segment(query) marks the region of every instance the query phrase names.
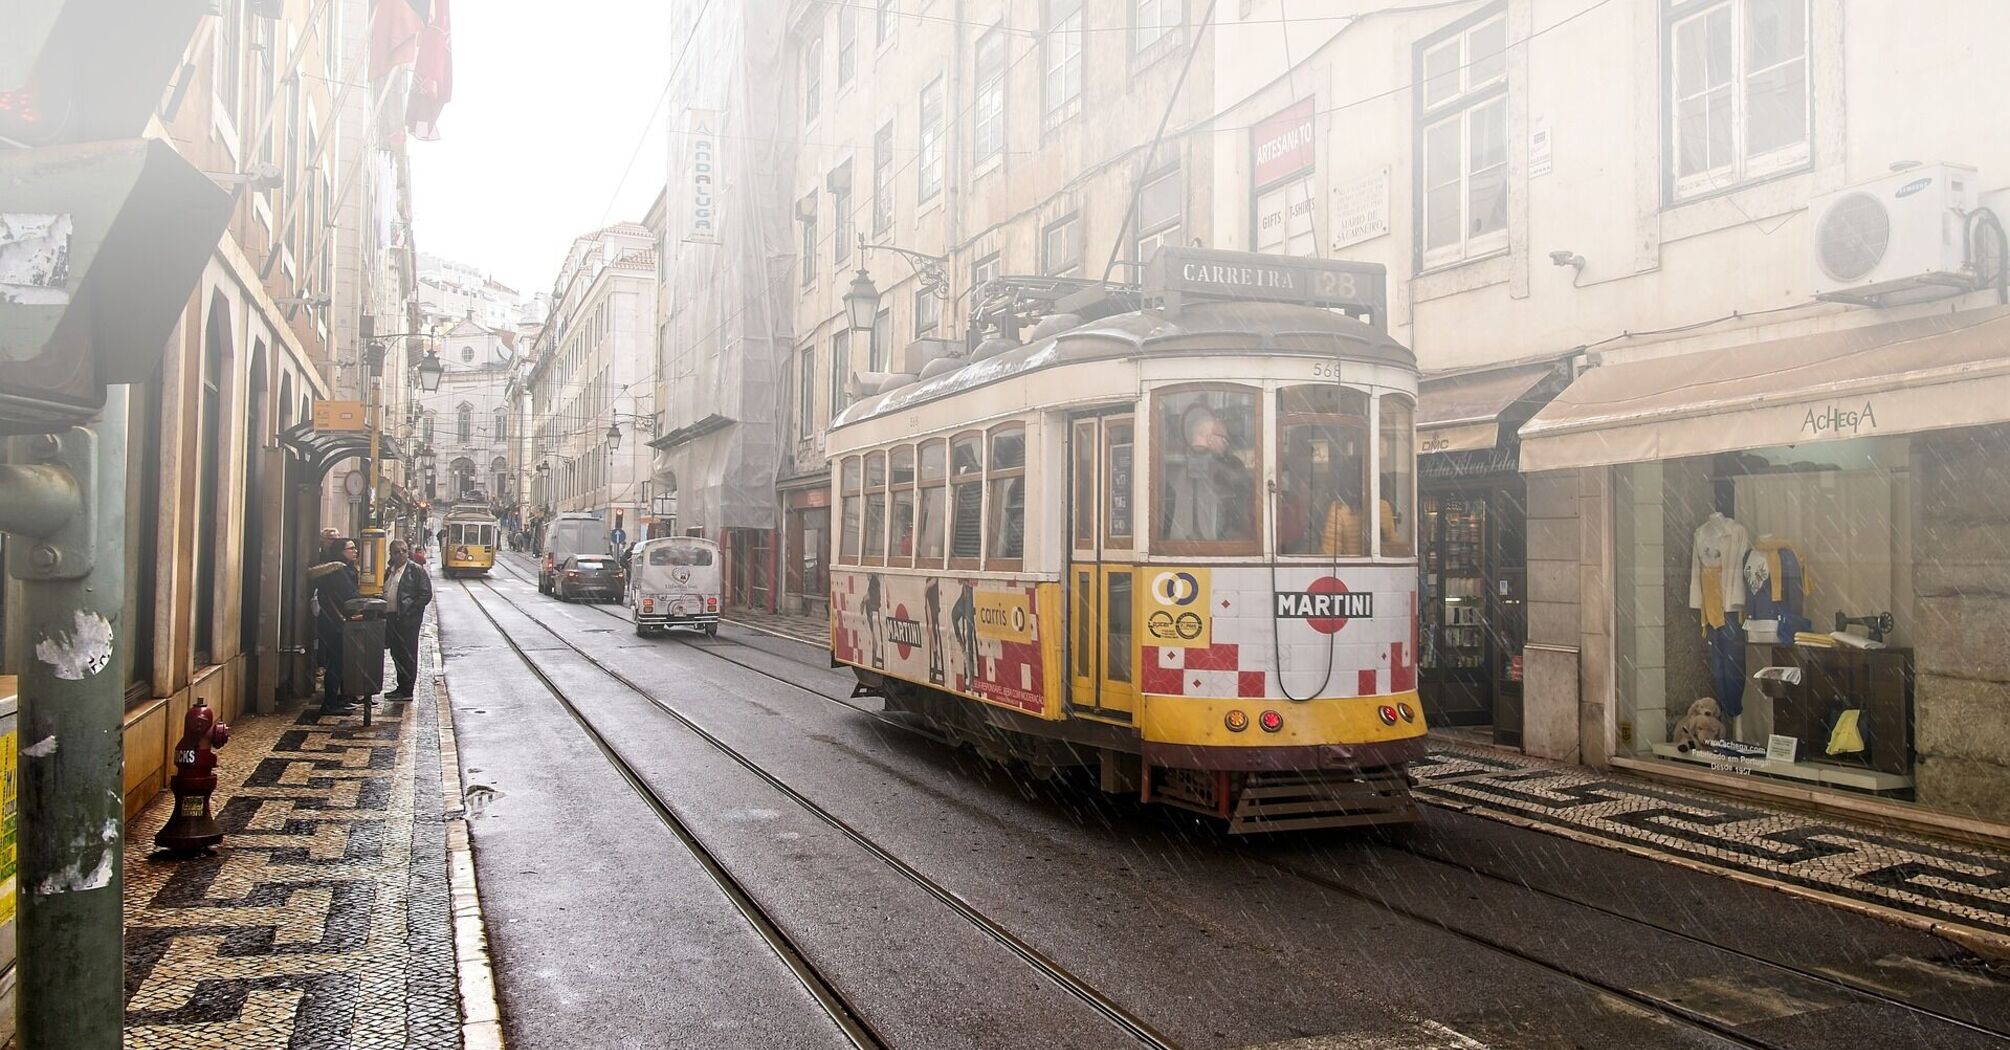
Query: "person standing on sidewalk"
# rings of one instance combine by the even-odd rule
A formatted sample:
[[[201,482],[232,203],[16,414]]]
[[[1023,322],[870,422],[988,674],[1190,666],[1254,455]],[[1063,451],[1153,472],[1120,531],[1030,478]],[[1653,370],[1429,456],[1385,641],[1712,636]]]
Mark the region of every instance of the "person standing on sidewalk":
[[[389,645],[397,673],[397,685],[393,692],[386,694],[386,700],[411,699],[416,682],[420,636],[425,610],[433,598],[433,590],[428,571],[423,565],[409,557],[409,550],[404,541],[394,541],[389,545],[385,592],[392,600]]]
[[[326,714],[343,714],[354,710],[353,702],[343,688],[342,664],[344,611],[345,603],[360,595],[359,578],[356,567],[358,548],[354,541],[337,537],[328,541],[324,548],[322,561],[308,569],[316,610],[316,638],[320,661],[324,671],[322,712]]]

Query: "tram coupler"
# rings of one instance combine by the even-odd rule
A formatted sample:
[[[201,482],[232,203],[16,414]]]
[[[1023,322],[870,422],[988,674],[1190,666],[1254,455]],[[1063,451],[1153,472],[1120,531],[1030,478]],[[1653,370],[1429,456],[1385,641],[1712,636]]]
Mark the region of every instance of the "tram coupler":
[[[184,732],[175,749],[176,771],[169,783],[175,797],[173,816],[155,837],[156,848],[172,853],[206,852],[223,841],[224,832],[211,814],[211,798],[217,783],[214,768],[216,764],[215,750],[229,742],[229,726],[216,720],[214,712],[203,699],[197,697],[184,718]]]

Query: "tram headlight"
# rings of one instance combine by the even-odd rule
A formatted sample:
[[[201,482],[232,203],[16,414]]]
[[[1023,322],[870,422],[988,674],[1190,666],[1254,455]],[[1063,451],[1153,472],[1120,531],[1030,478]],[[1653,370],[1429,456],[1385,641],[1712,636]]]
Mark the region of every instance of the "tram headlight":
[[[1224,723],[1227,729],[1233,732],[1243,732],[1249,727],[1249,718],[1246,713],[1240,710],[1231,710],[1224,716]]]
[[[1378,716],[1385,726],[1394,726],[1397,722],[1399,716],[1396,707],[1389,705],[1383,705],[1378,708]]]
[[[1265,710],[1259,717],[1259,724],[1264,731],[1270,733],[1277,733],[1282,729],[1284,720],[1280,714],[1273,710]]]

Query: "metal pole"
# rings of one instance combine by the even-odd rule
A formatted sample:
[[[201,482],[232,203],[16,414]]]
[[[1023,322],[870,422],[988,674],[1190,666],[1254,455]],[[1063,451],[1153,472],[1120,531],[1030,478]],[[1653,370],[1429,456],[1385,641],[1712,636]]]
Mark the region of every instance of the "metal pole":
[[[0,468],[0,527],[10,528],[8,572],[18,582],[19,607],[9,609],[9,630],[20,664],[19,984],[18,1033],[20,1050],[119,1050],[123,1015],[122,919],[124,814],[121,729],[124,703],[124,589],[127,414],[125,390],[115,387],[95,427],[8,441],[8,466]],[[78,508],[57,531],[26,525],[22,503],[48,504],[52,499]]]

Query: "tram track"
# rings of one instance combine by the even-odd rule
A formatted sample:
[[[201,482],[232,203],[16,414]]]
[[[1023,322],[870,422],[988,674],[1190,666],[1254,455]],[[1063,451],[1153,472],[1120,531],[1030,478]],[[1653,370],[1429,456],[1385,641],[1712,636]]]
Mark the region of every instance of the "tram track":
[[[593,668],[673,719],[700,739],[934,899],[1137,1042],[1155,1050],[1175,1050],[1177,1044],[1067,968],[1017,936],[1011,930],[800,791],[626,675],[603,662],[528,612],[523,605],[482,579],[482,589],[528,619]],[[824,975],[662,797],[503,627],[467,581],[461,581],[472,603],[636,792],[697,858],[732,901],[860,1050],[887,1046],[828,978]],[[765,674],[756,668],[728,660],[736,665]]]
[[[1727,955],[1846,996],[1857,1001],[1886,1006],[1932,1022],[2010,1043],[2010,1033],[1962,1016],[1905,1000],[1859,980],[1807,968],[1721,942],[1623,910],[1530,883],[1525,879],[1444,856],[1408,843],[1365,839],[1367,847],[1397,853],[1537,895],[1556,902]],[[1293,879],[1352,899],[1407,921],[1429,926],[1474,946],[1498,953],[1735,1045],[1756,1050],[1784,1050],[1781,1044],[1751,1035],[1705,1013],[1611,981],[1583,969],[1537,955],[1479,931],[1455,924],[1327,875],[1287,862],[1244,854],[1249,859]],[[753,664],[718,652],[719,641],[685,646],[789,688],[837,704],[891,726],[948,744],[946,739],[853,702],[826,694]],[[625,624],[630,621],[615,611],[596,605],[594,609]]]

